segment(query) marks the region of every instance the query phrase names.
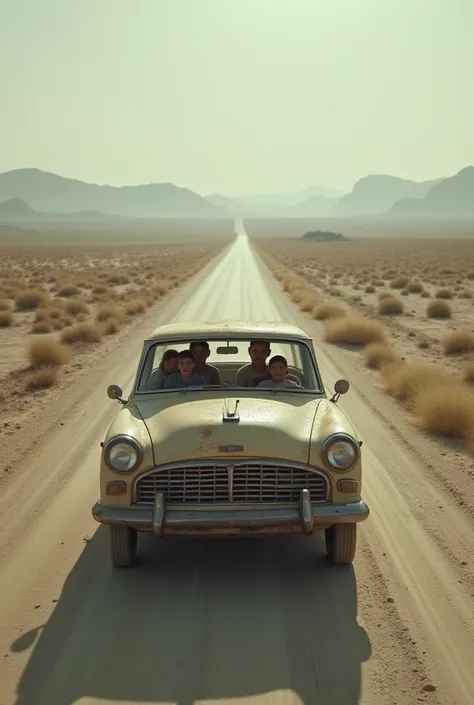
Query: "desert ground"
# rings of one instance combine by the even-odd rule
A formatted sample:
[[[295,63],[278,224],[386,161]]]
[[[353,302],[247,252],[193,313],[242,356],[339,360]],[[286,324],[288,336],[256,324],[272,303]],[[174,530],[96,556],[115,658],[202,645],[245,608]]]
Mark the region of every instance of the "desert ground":
[[[232,242],[195,243],[186,270],[182,270],[182,245],[99,247],[6,248],[0,255],[2,300],[7,323],[0,331],[3,389],[0,444],[0,705],[95,705],[100,704],[225,705],[472,705],[474,699],[473,655],[474,651],[474,467],[471,442],[472,387],[468,372],[474,263],[472,243],[379,243],[297,244],[280,239],[249,239],[243,230]],[[108,383],[130,388],[143,337],[162,322],[224,319],[283,320],[300,326],[312,336],[327,389],[343,376],[352,386],[339,403],[352,418],[363,441],[364,495],[372,513],[361,526],[354,567],[328,566],[321,537],[141,540],[139,565],[131,571],[114,572],[109,563],[106,529],[96,525],[89,512],[98,495],[99,444],[118,407],[105,394]],[[379,310],[382,291],[404,304],[400,313]],[[450,306],[451,318],[429,318],[426,307],[433,302]],[[467,344],[457,353],[445,348],[447,335],[462,333]],[[84,341],[84,326],[101,334],[100,342]],[[39,359],[30,346],[36,340],[47,340]],[[49,325],[48,332],[31,332],[39,324]],[[25,311],[22,300],[36,303]],[[435,294],[449,289],[452,298]]]

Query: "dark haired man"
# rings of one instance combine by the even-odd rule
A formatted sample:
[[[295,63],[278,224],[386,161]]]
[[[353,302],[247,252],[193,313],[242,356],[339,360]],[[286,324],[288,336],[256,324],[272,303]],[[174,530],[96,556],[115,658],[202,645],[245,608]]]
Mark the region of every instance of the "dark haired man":
[[[242,367],[237,371],[235,381],[235,386],[254,387],[261,381],[270,377],[268,368],[266,361],[271,352],[270,343],[267,341],[251,341],[248,350],[252,362]]]
[[[190,345],[190,349],[193,355],[195,364],[194,372],[202,376],[208,385],[220,385],[220,376],[218,368],[206,362],[210,354],[210,349],[208,341],[193,341]]]
[[[205,385],[205,381],[202,376],[194,372],[195,363],[191,350],[183,350],[178,353],[178,366],[179,372],[170,374],[165,383],[164,389],[176,389],[194,386],[200,386]]]

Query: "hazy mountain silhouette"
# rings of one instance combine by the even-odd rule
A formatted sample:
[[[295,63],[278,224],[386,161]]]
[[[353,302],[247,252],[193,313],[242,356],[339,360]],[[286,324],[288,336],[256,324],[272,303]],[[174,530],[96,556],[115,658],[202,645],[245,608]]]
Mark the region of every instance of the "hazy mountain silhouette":
[[[357,181],[351,192],[342,197],[331,209],[330,216],[351,216],[377,214],[385,213],[398,201],[405,199],[423,199],[433,186],[441,181],[440,179],[418,182],[388,175],[369,175]]]
[[[474,167],[469,165],[453,176],[445,179],[434,185],[422,199],[401,199],[390,208],[388,215],[401,217],[442,218],[474,218]]]
[[[256,204],[250,205],[249,203],[229,198],[220,194],[214,194],[207,197],[208,201],[215,206],[225,208],[240,216],[283,218],[317,216],[326,216],[329,212],[334,204],[338,201],[339,197],[330,198],[325,196],[318,195],[314,195],[307,197],[302,201],[295,204],[287,204],[283,203],[277,204]]]
[[[314,196],[320,196],[332,199],[337,199],[342,197],[345,193],[332,189],[317,185],[308,187],[302,191],[260,194],[247,196],[232,197],[231,200],[243,203],[253,207],[268,206],[289,207],[297,205],[306,201]]]
[[[36,223],[44,221],[50,222],[55,220],[66,221],[91,221],[95,222],[99,220],[128,220],[119,216],[104,214],[97,211],[83,211],[68,213],[58,213],[38,212],[33,209],[23,200],[17,198],[13,198],[4,202],[0,202],[0,222],[5,223],[22,223],[31,222]]]
[[[133,186],[124,186],[120,187],[88,183],[75,179],[68,178],[33,168],[14,170],[0,174],[0,201],[11,199],[21,199],[37,212],[62,213],[71,213],[83,211],[92,211],[118,216],[137,218],[171,218],[175,217],[206,218],[214,218],[231,217],[231,213],[210,203],[204,198],[190,190],[170,183],[155,183]]]

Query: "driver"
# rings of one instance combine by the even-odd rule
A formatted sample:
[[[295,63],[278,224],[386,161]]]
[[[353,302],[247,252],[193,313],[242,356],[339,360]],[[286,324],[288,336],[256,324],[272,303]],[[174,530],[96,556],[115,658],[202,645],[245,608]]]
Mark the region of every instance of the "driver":
[[[270,343],[267,341],[251,341],[248,350],[252,362],[242,367],[237,371],[235,381],[235,386],[254,387],[261,381],[271,378],[266,360],[271,353]]]
[[[206,384],[211,385],[219,385],[221,384],[219,371],[217,367],[211,365],[206,362],[210,354],[210,349],[208,341],[193,341],[189,347],[193,355],[194,361],[195,363],[194,372],[202,376],[205,380]]]

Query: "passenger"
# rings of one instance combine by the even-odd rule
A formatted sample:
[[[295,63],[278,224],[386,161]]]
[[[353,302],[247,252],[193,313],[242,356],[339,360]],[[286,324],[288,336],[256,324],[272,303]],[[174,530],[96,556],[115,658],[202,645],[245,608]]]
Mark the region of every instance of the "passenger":
[[[178,371],[178,351],[173,349],[169,349],[164,352],[160,363],[158,369],[153,371],[147,381],[146,386],[147,390],[156,390],[163,389],[166,381],[169,375]]]
[[[270,378],[268,367],[265,361],[271,352],[270,343],[267,341],[251,341],[248,350],[252,362],[242,367],[237,371],[235,381],[235,386],[254,387],[261,381]]]
[[[285,376],[288,374],[288,366],[286,358],[281,355],[274,355],[269,362],[269,370],[271,378],[262,381],[258,383],[257,388],[272,388],[276,387],[291,388],[303,388],[298,384]]]
[[[195,363],[194,373],[202,375],[208,385],[221,385],[220,376],[218,368],[206,362],[210,354],[210,348],[208,342],[204,341],[195,341],[190,344],[190,349],[193,355]]]
[[[205,385],[205,380],[201,375],[194,373],[194,369],[195,365],[193,355],[190,350],[183,350],[178,353],[178,365],[179,371],[170,375],[165,382],[164,389],[174,389]]]

